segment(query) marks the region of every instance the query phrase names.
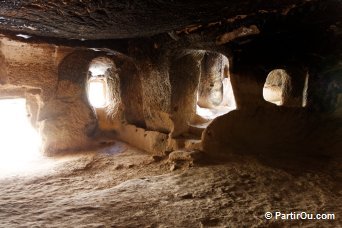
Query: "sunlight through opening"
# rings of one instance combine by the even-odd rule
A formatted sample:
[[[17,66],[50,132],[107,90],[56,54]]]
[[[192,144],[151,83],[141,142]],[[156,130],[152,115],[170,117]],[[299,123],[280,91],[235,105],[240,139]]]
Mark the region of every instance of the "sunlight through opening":
[[[229,61],[227,57],[221,54],[219,58],[217,56],[217,61],[216,65],[210,66],[211,68],[215,66],[216,71],[214,76],[207,72],[203,75],[207,78],[203,80],[204,85],[200,79],[199,88],[197,92],[197,97],[196,114],[201,117],[209,121],[210,121],[231,111],[236,109],[235,97],[234,97],[232,85],[230,80],[229,65]],[[204,90],[206,95],[201,94]],[[208,85],[208,79],[211,82]]]
[[[104,79],[90,79],[88,83],[88,98],[91,105],[96,108],[102,108],[106,106],[107,105],[106,84]]]
[[[0,170],[1,174],[8,172],[14,172],[23,170],[29,166],[31,162],[42,156],[40,152],[41,139],[37,131],[32,126],[29,120],[26,105],[26,100],[21,98],[19,99],[0,99],[0,137],[1,141],[0,146]]]
[[[229,78],[225,78],[222,80],[223,92],[223,98],[221,104],[215,107],[211,108],[208,108],[200,107],[197,103],[196,108],[196,114],[206,119],[213,119],[217,117],[225,114],[235,109],[236,109],[236,105],[234,96],[230,80]],[[197,101],[199,95],[197,93]]]
[[[263,89],[263,96],[264,100],[275,104],[279,106],[284,104],[283,103],[283,96],[284,90],[288,85],[289,81],[289,77],[286,71],[282,69],[275,69],[270,72],[267,77]]]
[[[92,66],[89,67],[89,71],[93,74],[91,75],[94,76],[104,75],[104,74],[107,70],[108,69],[111,67],[110,65],[106,63],[97,62],[90,65]]]

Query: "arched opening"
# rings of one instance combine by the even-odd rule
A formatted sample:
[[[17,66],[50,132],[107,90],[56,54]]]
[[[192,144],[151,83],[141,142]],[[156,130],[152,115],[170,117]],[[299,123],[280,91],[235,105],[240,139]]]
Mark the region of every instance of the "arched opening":
[[[90,62],[89,67],[87,85],[86,91],[87,89],[88,100],[90,104],[95,110],[99,125],[100,129],[105,130],[109,130],[113,128],[115,120],[118,120],[121,113],[121,100],[120,81],[119,76],[117,72],[115,64],[112,59],[110,59],[107,57],[97,57]]]
[[[203,50],[194,50],[185,55],[176,58],[171,66],[171,71],[170,75],[172,88],[172,103],[173,107],[172,118],[174,124],[173,137],[179,139],[200,139],[203,131],[216,117],[223,115],[236,108],[232,87],[230,80],[229,67],[228,58],[220,53],[216,53]]]
[[[87,84],[87,92],[89,103],[95,108],[105,108],[109,103],[108,84],[107,79],[105,75],[106,71],[110,68],[113,67],[111,62],[104,58],[96,58],[90,63],[89,70],[88,75],[89,73]]]
[[[263,89],[263,96],[265,100],[274,104],[279,105],[283,105],[285,100],[285,97],[289,95],[290,85],[291,87],[291,81],[290,77],[284,69],[275,69],[270,72],[267,77]]]
[[[196,114],[204,119],[209,121],[217,117],[225,114],[232,110],[236,109],[236,105],[231,83],[230,81],[229,66],[229,62],[227,57],[219,53],[206,52],[202,60],[201,67],[201,75],[198,87],[197,96]]]

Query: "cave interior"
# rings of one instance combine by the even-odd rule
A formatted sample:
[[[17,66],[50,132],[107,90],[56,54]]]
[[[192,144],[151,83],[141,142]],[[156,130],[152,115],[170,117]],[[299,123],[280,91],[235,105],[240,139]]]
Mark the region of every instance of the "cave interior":
[[[340,0],[232,1],[215,0],[211,1],[151,1],[108,1],[104,0],[36,1],[0,1],[0,173],[0,215],[1,227],[144,227],[267,227],[308,225],[323,227],[337,227],[342,225],[342,220],[322,221],[265,219],[264,213],[268,211],[296,211],[341,213],[342,149],[342,60],[341,56],[342,20],[342,4]],[[14,172],[26,167],[21,173]]]

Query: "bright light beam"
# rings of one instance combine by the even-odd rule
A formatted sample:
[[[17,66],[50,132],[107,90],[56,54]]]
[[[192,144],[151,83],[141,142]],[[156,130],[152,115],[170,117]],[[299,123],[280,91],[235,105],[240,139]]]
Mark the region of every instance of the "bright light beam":
[[[27,169],[31,166],[33,161],[35,161],[42,156],[40,152],[41,139],[35,129],[31,125],[27,116],[26,103],[26,99],[0,99],[0,174],[3,175],[7,173],[17,173]]]
[[[90,80],[89,83],[88,91],[88,95],[89,101],[92,106],[96,108],[101,108],[105,106],[106,106],[107,101],[106,99],[105,84],[104,80],[93,80],[95,81]]]

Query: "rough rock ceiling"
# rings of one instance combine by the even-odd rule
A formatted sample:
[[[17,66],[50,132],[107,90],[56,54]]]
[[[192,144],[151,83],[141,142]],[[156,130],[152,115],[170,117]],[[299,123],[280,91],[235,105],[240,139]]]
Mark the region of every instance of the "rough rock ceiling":
[[[295,7],[308,1],[296,0],[284,0],[280,1],[274,0],[213,0],[209,1],[203,0],[100,0],[53,0],[49,1],[41,0],[24,0],[20,1],[16,0],[2,0],[0,3],[0,29],[4,32],[18,32],[32,35],[61,38],[94,40],[95,39],[109,39],[128,38],[149,36],[185,27],[192,24],[198,24],[211,22],[223,18],[231,18],[237,15],[244,15],[257,12],[277,11],[282,12]]]

